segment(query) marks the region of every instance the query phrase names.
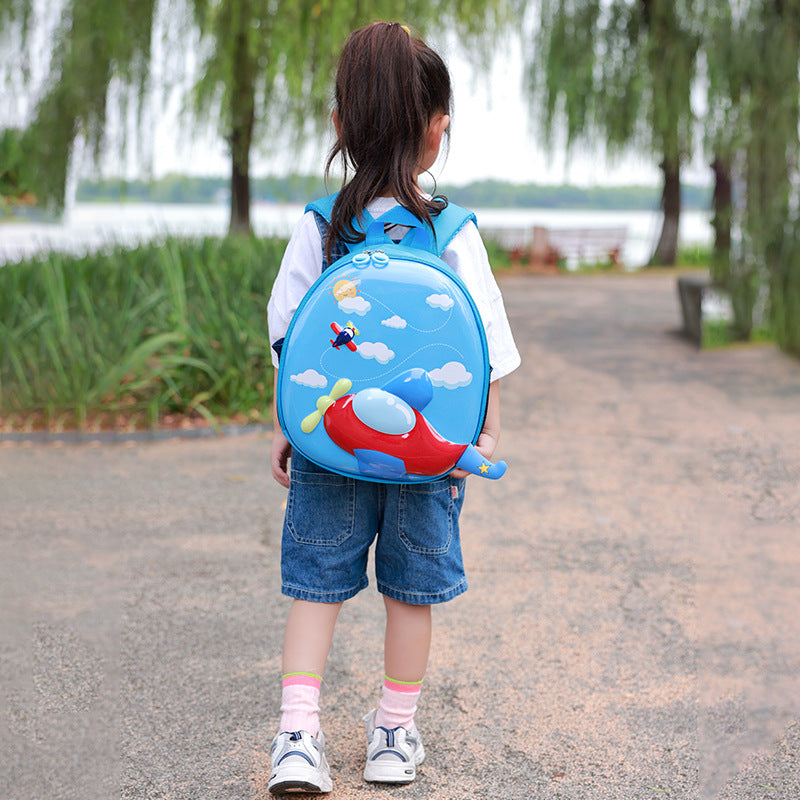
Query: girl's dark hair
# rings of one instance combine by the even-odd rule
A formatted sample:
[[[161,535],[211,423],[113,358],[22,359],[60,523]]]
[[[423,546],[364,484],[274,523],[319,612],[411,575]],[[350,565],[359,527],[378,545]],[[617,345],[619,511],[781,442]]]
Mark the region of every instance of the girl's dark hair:
[[[448,69],[439,55],[397,23],[377,22],[353,32],[346,41],[340,57],[336,78],[335,97],[340,132],[330,152],[325,169],[326,181],[335,158],[341,157],[344,172],[343,185],[333,209],[330,229],[326,238],[325,251],[328,258],[337,239],[352,242],[362,241],[365,235],[354,228],[353,219],[363,219],[363,209],[371,201],[389,189],[403,206],[427,223],[447,205],[446,197],[439,195],[429,200],[420,195],[415,179],[424,149],[429,124],[436,114],[451,114],[452,90]],[[350,168],[354,174],[348,182]]]

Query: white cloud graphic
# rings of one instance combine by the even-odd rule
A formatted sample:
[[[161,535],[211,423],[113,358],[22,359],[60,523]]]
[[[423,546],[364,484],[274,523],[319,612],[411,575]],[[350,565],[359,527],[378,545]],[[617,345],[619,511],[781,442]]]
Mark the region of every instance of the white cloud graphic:
[[[472,380],[472,374],[466,370],[465,366],[459,362],[450,361],[446,363],[440,368],[431,370],[428,374],[434,386],[450,389],[454,389],[466,386],[470,384]]]
[[[348,314],[356,314],[363,317],[371,308],[371,304],[361,296],[356,296],[354,297],[343,297],[338,303],[339,308],[344,312]]]
[[[309,369],[304,372],[299,374],[290,376],[290,380],[298,384],[309,387],[321,389],[327,386],[327,379],[322,375],[312,369]]]
[[[375,359],[381,364],[385,364],[395,357],[395,353],[384,344],[379,342],[365,342],[359,343],[357,351],[361,356],[367,359]]]
[[[446,294],[434,294],[426,297],[426,303],[435,308],[439,308],[443,310],[449,310],[454,305],[454,301],[452,297]]]
[[[407,326],[407,322],[396,314],[390,318],[382,321],[381,324],[388,327],[398,329],[402,329]]]

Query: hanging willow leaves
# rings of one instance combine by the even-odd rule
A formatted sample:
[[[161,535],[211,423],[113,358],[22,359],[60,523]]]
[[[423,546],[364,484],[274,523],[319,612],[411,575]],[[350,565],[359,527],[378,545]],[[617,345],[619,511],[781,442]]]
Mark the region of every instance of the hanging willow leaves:
[[[650,152],[659,160],[664,179],[662,202],[665,223],[652,261],[673,265],[677,252],[680,205],[680,167],[691,154],[694,118],[690,102],[700,40],[700,17],[695,4],[686,0],[617,0],[609,4],[601,0],[542,0],[540,24],[527,50],[527,85],[532,109],[544,108],[544,132],[550,142],[554,134],[565,129],[569,146],[581,140],[594,145],[602,141],[613,156],[632,147]]]
[[[169,52],[193,51],[199,63],[199,74],[189,106],[199,131],[212,121],[229,146],[231,158],[231,231],[249,231],[250,155],[255,143],[282,140],[299,142],[316,133],[327,116],[332,74],[339,49],[350,30],[375,19],[401,19],[423,33],[453,31],[465,45],[485,49],[508,16],[505,0],[408,0],[404,2],[343,0],[167,0],[158,4],[153,0],[61,0],[41,0],[48,4],[49,14],[62,13],[55,35],[50,76],[26,133],[33,159],[38,166],[35,186],[42,198],[58,205],[63,203],[73,147],[80,134],[96,159],[107,150],[108,105],[112,97],[130,103],[121,111],[123,118],[143,120],[142,110],[157,83],[176,86],[175,75],[153,75],[151,45],[160,24],[169,24]],[[33,14],[34,0],[0,0],[0,32],[13,23],[18,25],[28,43],[39,20]],[[11,70],[22,69],[8,50],[0,58]],[[140,136],[147,138],[148,132],[139,125]]]
[[[743,245],[740,264],[754,263],[766,272],[769,290],[769,311],[773,332],[779,345],[786,351],[800,356],[800,239],[796,230],[800,224],[799,191],[800,179],[798,129],[800,118],[800,0],[762,0],[753,6],[749,20],[756,46],[750,48],[753,58],[749,64],[747,90],[747,137],[744,149],[746,160],[746,200],[742,221]]]

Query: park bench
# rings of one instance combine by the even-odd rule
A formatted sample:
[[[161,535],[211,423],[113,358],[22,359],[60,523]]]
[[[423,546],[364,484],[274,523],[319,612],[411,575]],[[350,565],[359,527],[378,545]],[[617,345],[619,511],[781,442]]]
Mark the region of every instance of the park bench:
[[[622,266],[621,255],[627,236],[627,229],[623,227],[578,227],[574,228],[547,228],[549,246],[558,254],[559,259],[566,259],[568,263],[593,263],[608,260],[618,268]]]
[[[621,255],[627,238],[627,229],[623,227],[554,227],[535,226],[531,227],[482,228],[483,235],[497,242],[509,252],[513,265],[523,265],[535,271],[556,271],[560,262],[566,262],[568,266],[576,266],[582,263],[595,263],[608,260],[618,268],[622,267]]]

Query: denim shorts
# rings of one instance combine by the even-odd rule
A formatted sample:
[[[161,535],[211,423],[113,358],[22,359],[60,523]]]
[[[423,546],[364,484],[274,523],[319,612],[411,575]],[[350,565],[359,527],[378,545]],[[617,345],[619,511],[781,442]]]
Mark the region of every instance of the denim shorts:
[[[424,605],[446,602],[467,590],[460,543],[459,517],[464,497],[466,480],[447,477],[433,482],[414,484],[385,484],[347,478],[326,470],[309,461],[295,450],[291,460],[291,480],[283,529],[281,563],[283,593],[291,597],[318,602],[341,602],[353,596],[368,585],[367,566],[369,549],[375,540],[375,573],[378,590],[385,595],[406,603]]]

